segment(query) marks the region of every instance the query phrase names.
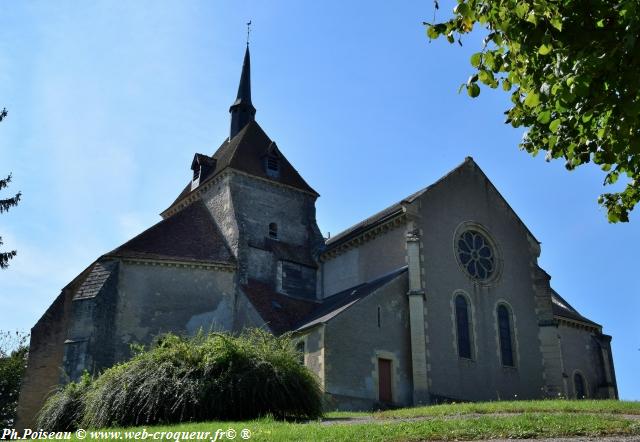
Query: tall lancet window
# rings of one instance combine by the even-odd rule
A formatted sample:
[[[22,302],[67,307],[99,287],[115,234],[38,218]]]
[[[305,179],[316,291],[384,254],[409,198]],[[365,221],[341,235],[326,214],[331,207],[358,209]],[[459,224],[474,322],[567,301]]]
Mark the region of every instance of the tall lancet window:
[[[470,359],[472,358],[471,345],[470,320],[470,315],[469,306],[466,298],[462,295],[458,295],[455,300],[455,310],[457,333],[457,344],[459,357]]]
[[[577,371],[574,375],[574,387],[575,395],[576,399],[585,399],[586,397],[586,393],[584,377],[579,373]]]
[[[505,305],[499,305],[497,309],[499,336],[500,349],[502,362],[502,366],[515,367],[514,360],[511,314]]]

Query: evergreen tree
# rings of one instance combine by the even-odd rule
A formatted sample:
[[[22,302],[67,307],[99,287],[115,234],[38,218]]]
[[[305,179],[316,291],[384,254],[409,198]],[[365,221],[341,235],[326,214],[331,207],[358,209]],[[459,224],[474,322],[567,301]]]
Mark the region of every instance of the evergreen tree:
[[[6,212],[12,207],[17,205],[21,197],[21,193],[19,192],[12,197],[5,199],[0,199],[0,213]],[[8,268],[8,262],[16,255],[16,251],[13,250],[8,252],[0,252],[0,269]],[[11,180],[11,173],[4,179],[0,179],[0,190],[1,190],[8,186]],[[0,113],[0,122],[7,116],[7,110],[3,109]],[[0,238],[0,246],[3,244],[1,236]]]

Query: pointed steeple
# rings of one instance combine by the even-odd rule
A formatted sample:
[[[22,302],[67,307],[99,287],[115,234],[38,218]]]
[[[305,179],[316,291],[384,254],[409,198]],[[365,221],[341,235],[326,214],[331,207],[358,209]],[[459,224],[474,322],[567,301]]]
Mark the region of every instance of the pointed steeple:
[[[234,137],[241,130],[251,121],[255,119],[256,110],[251,101],[250,61],[250,56],[248,44],[247,44],[237,96],[236,100],[230,108],[231,118],[230,139]]]

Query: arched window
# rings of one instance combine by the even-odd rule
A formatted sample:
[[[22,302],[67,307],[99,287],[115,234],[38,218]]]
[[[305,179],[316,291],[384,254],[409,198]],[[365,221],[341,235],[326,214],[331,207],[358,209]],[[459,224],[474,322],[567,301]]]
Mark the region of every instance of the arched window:
[[[504,305],[499,305],[497,309],[499,335],[499,339],[502,363],[505,366],[514,367],[514,358],[512,340],[512,333],[511,316],[508,308]]]
[[[585,382],[583,377],[580,373],[576,372],[574,375],[574,390],[576,398],[577,399],[585,399],[586,395]]]
[[[459,357],[471,359],[471,346],[470,323],[469,306],[466,298],[462,295],[458,295],[455,299],[455,311],[457,331],[457,335],[458,353]]]
[[[278,227],[276,223],[270,223],[269,226],[269,237],[273,239],[277,239],[278,237]]]

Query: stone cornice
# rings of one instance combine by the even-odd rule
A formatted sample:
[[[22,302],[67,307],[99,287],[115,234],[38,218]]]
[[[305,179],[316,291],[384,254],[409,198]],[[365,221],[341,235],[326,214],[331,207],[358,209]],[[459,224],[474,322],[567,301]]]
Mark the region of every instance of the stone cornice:
[[[558,323],[564,325],[574,328],[593,331],[597,333],[601,333],[601,327],[595,325],[580,321],[574,320],[560,316],[554,315],[554,319],[558,320]]]
[[[392,218],[380,224],[373,226],[341,244],[333,247],[328,251],[321,253],[320,258],[320,262],[325,262],[365,243],[407,222],[407,215],[404,210]]]
[[[147,258],[137,258],[115,257],[120,259],[125,263],[153,266],[184,268],[196,269],[217,270],[221,271],[232,272],[236,270],[236,265],[234,264],[197,261],[190,261],[170,260]]]
[[[279,187],[284,188],[305,194],[317,198],[319,195],[288,185],[257,176],[228,167],[221,172],[209,178],[179,200],[175,202],[168,208],[162,212],[160,214],[162,218],[166,218],[176,213],[189,205],[201,197],[201,195],[223,179],[228,176],[235,175],[240,175],[252,178]]]
[[[174,203],[167,209],[160,213],[161,217],[164,219],[176,213],[189,205],[199,199],[201,195],[223,179],[232,174],[230,169],[227,169],[212,177],[201,184],[196,188],[179,200]]]
[[[230,168],[233,174],[245,176],[254,179],[268,183],[277,187],[285,188],[291,190],[315,197],[316,199],[319,195],[317,193],[306,191],[296,187],[286,184],[285,184],[265,178],[250,174],[236,169]]]

